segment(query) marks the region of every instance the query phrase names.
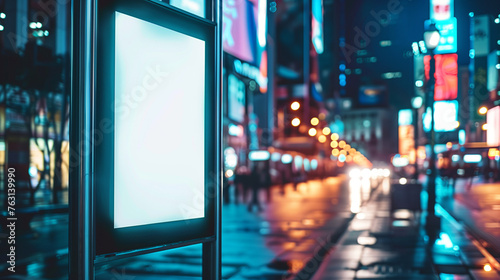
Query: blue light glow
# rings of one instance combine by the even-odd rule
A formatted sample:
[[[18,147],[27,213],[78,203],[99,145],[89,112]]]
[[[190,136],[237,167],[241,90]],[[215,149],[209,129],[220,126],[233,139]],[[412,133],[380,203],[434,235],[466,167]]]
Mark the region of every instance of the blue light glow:
[[[309,159],[305,158],[303,163],[304,165],[304,170],[308,172],[309,172],[311,168],[310,167],[310,163]]]
[[[302,168],[303,158],[300,156],[295,156],[294,159],[294,165],[296,169],[300,169]]]
[[[466,142],[466,131],[462,129],[463,130],[460,130],[458,135],[459,139],[459,143],[460,145],[464,145]]]
[[[270,156],[270,154],[268,151],[264,150],[260,150],[258,151],[250,151],[249,154],[249,160],[254,161],[264,161],[269,160]]]
[[[283,164],[289,164],[293,161],[293,157],[289,154],[284,154],[283,156],[282,154],[281,160]]]
[[[271,160],[274,162],[276,162],[280,160],[281,158],[281,154],[276,152],[275,152],[271,154]]]
[[[400,110],[398,114],[398,123],[400,126],[405,125],[411,125],[413,122],[413,111],[410,109],[402,109],[404,110]]]
[[[339,154],[338,160],[341,162],[345,162],[346,158],[347,157],[343,154],[341,154],[340,156]]]
[[[318,163],[316,159],[312,159],[311,162],[311,166],[312,170],[316,170],[318,166]]]
[[[483,157],[479,154],[467,154],[465,155],[464,155],[463,159],[465,163],[477,163],[481,162],[482,158]]]

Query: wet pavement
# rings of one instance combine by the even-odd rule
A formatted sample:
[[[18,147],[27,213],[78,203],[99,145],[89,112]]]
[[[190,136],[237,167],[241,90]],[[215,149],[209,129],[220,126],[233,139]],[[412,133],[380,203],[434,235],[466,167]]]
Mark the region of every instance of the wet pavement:
[[[454,193],[451,186],[447,186],[444,184],[438,184],[438,198],[440,203],[458,222],[471,236],[474,239],[496,260],[500,260],[500,182],[492,183],[485,182],[478,178],[474,178],[471,185],[470,180],[458,180],[456,184]]]
[[[326,279],[500,279],[493,255],[480,251],[486,246],[466,232],[468,228],[456,220],[456,213],[450,211],[442,199],[443,207],[437,206],[437,212],[441,217],[441,232],[437,241],[429,243],[424,230],[424,215],[405,210],[391,211],[389,180],[350,180],[341,176],[301,183],[295,188],[291,183],[283,188],[276,186],[271,189],[270,202],[266,202],[267,194],[261,191],[262,210],[249,212],[246,204],[236,204],[234,194],[231,203],[223,205],[222,265],[223,279],[281,279],[285,280]],[[6,267],[2,266],[1,279],[67,279],[67,214],[53,214],[35,218],[32,223],[33,231],[19,236],[19,259],[16,276],[4,273]],[[130,258],[103,265],[96,269],[96,280],[183,279],[201,279],[201,245],[187,247]],[[496,196],[486,198],[490,206],[485,210],[493,212]],[[455,204],[464,206],[462,213],[466,213],[468,204],[462,204],[458,195]],[[481,198],[481,188],[476,188],[474,194]],[[441,198],[445,190],[438,188]]]
[[[249,212],[246,204],[228,204],[223,207],[222,228],[222,279],[287,279],[301,271],[323,241],[334,232],[342,230],[353,217],[349,189],[342,176],[323,180],[313,180],[298,184],[297,189],[291,184],[282,189],[277,186],[271,189],[271,202],[262,204],[263,210]],[[189,247],[137,257],[122,264],[118,263],[111,268],[101,270],[95,279],[109,279],[120,272],[138,279],[199,279],[201,274],[201,246],[195,245]],[[262,192],[260,201],[266,201],[266,194]],[[361,198],[354,203],[364,203]]]

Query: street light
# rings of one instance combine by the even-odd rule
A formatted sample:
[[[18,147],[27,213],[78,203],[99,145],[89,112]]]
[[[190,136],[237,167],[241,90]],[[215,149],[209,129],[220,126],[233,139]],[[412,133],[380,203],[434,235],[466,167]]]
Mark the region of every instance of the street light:
[[[427,190],[428,194],[427,216],[426,223],[427,232],[430,237],[434,238],[440,224],[439,218],[435,216],[436,190],[436,165],[435,142],[434,100],[435,74],[435,70],[434,51],[439,44],[440,38],[441,36],[439,31],[433,22],[426,29],[424,33],[424,39],[425,45],[430,55],[430,64],[428,88],[428,105],[431,109],[430,142],[430,155],[429,166],[430,174],[428,174]]]
[[[484,107],[480,107],[478,111],[479,114],[484,115],[488,112],[488,108],[483,106]]]
[[[414,180],[418,180],[419,173],[418,168],[418,157],[419,135],[419,109],[421,108],[423,104],[423,100],[422,96],[416,96],[414,97],[413,97],[411,102],[414,110],[414,120],[413,125],[414,123],[414,154],[415,152],[414,161]]]
[[[290,106],[292,110],[296,111],[297,110],[300,108],[300,103],[298,101],[294,101]]]
[[[291,122],[292,126],[296,127],[300,125],[301,122],[299,118],[294,118]]]

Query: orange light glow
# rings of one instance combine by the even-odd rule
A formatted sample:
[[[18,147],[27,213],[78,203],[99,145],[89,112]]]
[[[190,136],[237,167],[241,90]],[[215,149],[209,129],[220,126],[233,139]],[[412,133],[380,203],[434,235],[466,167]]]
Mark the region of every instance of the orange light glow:
[[[315,126],[319,124],[319,119],[315,117],[313,117],[310,122],[311,124],[311,125]]]
[[[338,146],[338,142],[336,141],[332,141],[330,145],[332,148],[337,148]]]
[[[346,144],[346,142],[342,140],[339,142],[339,147],[342,148],[344,148]]]
[[[336,141],[339,139],[339,135],[337,133],[333,133],[331,136],[331,140]]]

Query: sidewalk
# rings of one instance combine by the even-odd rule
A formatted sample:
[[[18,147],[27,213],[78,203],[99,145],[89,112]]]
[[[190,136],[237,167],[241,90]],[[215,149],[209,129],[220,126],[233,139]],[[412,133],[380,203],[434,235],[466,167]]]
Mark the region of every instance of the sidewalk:
[[[483,269],[488,262],[474,244],[473,240],[469,239],[464,229],[442,208],[438,206],[436,213],[441,216],[441,232],[438,239],[431,246],[427,245],[428,240],[424,232],[423,218],[409,211],[398,210],[391,214],[389,192],[387,188],[388,181],[374,197],[356,216],[347,230],[338,243],[329,253],[312,279],[316,280],[329,279],[441,279],[500,279],[499,275],[494,270],[487,272]]]
[[[493,183],[483,182],[482,180],[475,178],[470,188],[466,180],[457,180],[454,195],[450,187],[446,188],[441,184],[438,185],[438,196],[439,202],[454,218],[458,220],[461,226],[470,233],[493,258],[500,259],[500,182]]]

